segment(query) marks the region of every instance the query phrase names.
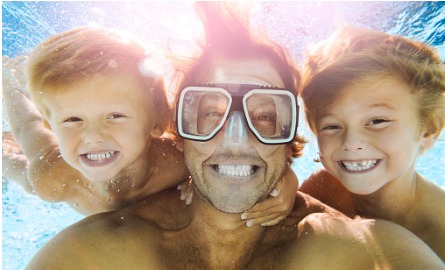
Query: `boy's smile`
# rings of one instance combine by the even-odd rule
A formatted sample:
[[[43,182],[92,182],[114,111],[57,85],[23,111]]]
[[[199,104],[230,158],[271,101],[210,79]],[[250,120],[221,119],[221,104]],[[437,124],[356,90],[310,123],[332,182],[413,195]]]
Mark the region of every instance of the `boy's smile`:
[[[101,152],[98,152],[83,154],[80,155],[81,159],[82,162],[89,166],[95,167],[96,166],[102,166],[110,164],[118,157],[119,153],[119,151],[105,151]]]
[[[65,161],[80,172],[91,181],[100,182],[105,182],[117,177],[122,177],[122,171],[131,172],[133,168],[141,168],[146,163],[147,150],[150,144],[152,132],[155,128],[156,114],[151,100],[147,97],[151,94],[146,92],[132,74],[120,73],[102,77],[98,80],[93,78],[74,85],[66,89],[59,89],[56,95],[46,97],[49,111],[49,122],[52,129],[58,138],[61,152]]]
[[[372,169],[373,168],[378,165],[378,163],[382,160],[361,160],[357,161],[342,161],[338,162],[344,170],[350,173],[358,172],[357,173],[365,172]]]

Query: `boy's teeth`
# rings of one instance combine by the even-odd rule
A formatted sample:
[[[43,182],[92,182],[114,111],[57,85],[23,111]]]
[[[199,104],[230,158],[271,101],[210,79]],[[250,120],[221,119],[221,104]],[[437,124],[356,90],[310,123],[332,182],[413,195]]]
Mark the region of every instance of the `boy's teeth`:
[[[107,151],[109,152],[101,153],[87,153],[86,156],[89,160],[91,160],[95,161],[107,159],[112,157],[117,152],[113,151]]]
[[[252,175],[254,172],[254,166],[248,165],[218,165],[217,164],[216,169],[220,174],[233,177],[233,176],[242,177],[246,177]]]
[[[347,169],[351,171],[361,171],[366,170],[376,165],[377,161],[378,160],[365,160],[356,162],[348,161],[342,161],[342,165]]]

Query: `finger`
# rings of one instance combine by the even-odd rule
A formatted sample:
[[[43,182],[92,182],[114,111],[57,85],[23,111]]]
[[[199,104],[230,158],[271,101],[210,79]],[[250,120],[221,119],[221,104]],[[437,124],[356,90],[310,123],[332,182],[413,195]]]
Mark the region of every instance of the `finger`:
[[[254,219],[250,219],[246,221],[246,225],[247,227],[251,227],[257,225],[266,224],[270,222],[276,222],[277,218],[282,218],[279,220],[282,220],[285,216],[283,218],[282,214],[278,213],[274,213],[274,214],[258,218]]]
[[[276,193],[277,193],[276,197],[279,194],[282,188],[282,186],[283,180],[281,179],[282,180],[278,181],[271,193],[270,195],[273,196],[275,196],[271,194],[275,192]]]
[[[281,205],[276,205],[267,209],[262,209],[261,211],[257,211],[251,212],[250,210],[245,212],[241,214],[241,219],[246,220],[252,219],[256,219],[269,216],[278,214],[279,215],[283,213],[287,216],[292,210],[292,208],[290,207],[286,209],[283,209]]]
[[[269,226],[273,226],[279,223],[285,219],[287,217],[285,216],[279,216],[276,218],[271,220],[260,224],[260,225],[264,227]]]
[[[270,194],[270,196],[275,197],[276,197],[280,194],[280,190],[275,187]]]
[[[192,197],[190,196],[188,197],[187,198],[185,203],[187,204],[185,205],[190,205],[192,201]]]
[[[276,207],[277,203],[271,200],[272,199],[267,199],[262,202],[255,205],[247,211],[245,213],[253,214],[257,213],[256,215],[260,215],[262,214],[257,214],[260,213],[269,211],[269,209]]]

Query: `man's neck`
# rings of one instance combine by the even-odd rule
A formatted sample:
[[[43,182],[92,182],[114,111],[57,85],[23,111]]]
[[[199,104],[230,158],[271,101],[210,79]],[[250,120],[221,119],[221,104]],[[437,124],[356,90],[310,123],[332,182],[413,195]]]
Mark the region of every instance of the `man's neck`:
[[[231,214],[222,212],[218,210],[195,191],[192,204],[193,220],[191,224],[191,228],[200,232],[201,239],[199,240],[201,248],[205,255],[204,258],[210,266],[224,268],[243,268],[247,263],[251,261],[252,256],[260,245],[258,244],[262,239],[266,231],[266,227],[256,226],[249,228],[245,226],[245,221],[241,220],[241,214]]]

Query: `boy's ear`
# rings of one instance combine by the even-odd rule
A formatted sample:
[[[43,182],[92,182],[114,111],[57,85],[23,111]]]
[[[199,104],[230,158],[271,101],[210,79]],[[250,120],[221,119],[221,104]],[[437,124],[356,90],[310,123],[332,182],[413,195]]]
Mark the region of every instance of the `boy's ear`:
[[[421,140],[421,151],[422,153],[426,150],[432,147],[434,147],[433,146],[439,137],[440,136],[440,132],[430,133],[426,131],[426,132],[423,133]]]
[[[160,127],[156,125],[157,126],[154,126],[150,134],[152,137],[157,138],[161,137],[164,132],[164,131],[165,130]]]

